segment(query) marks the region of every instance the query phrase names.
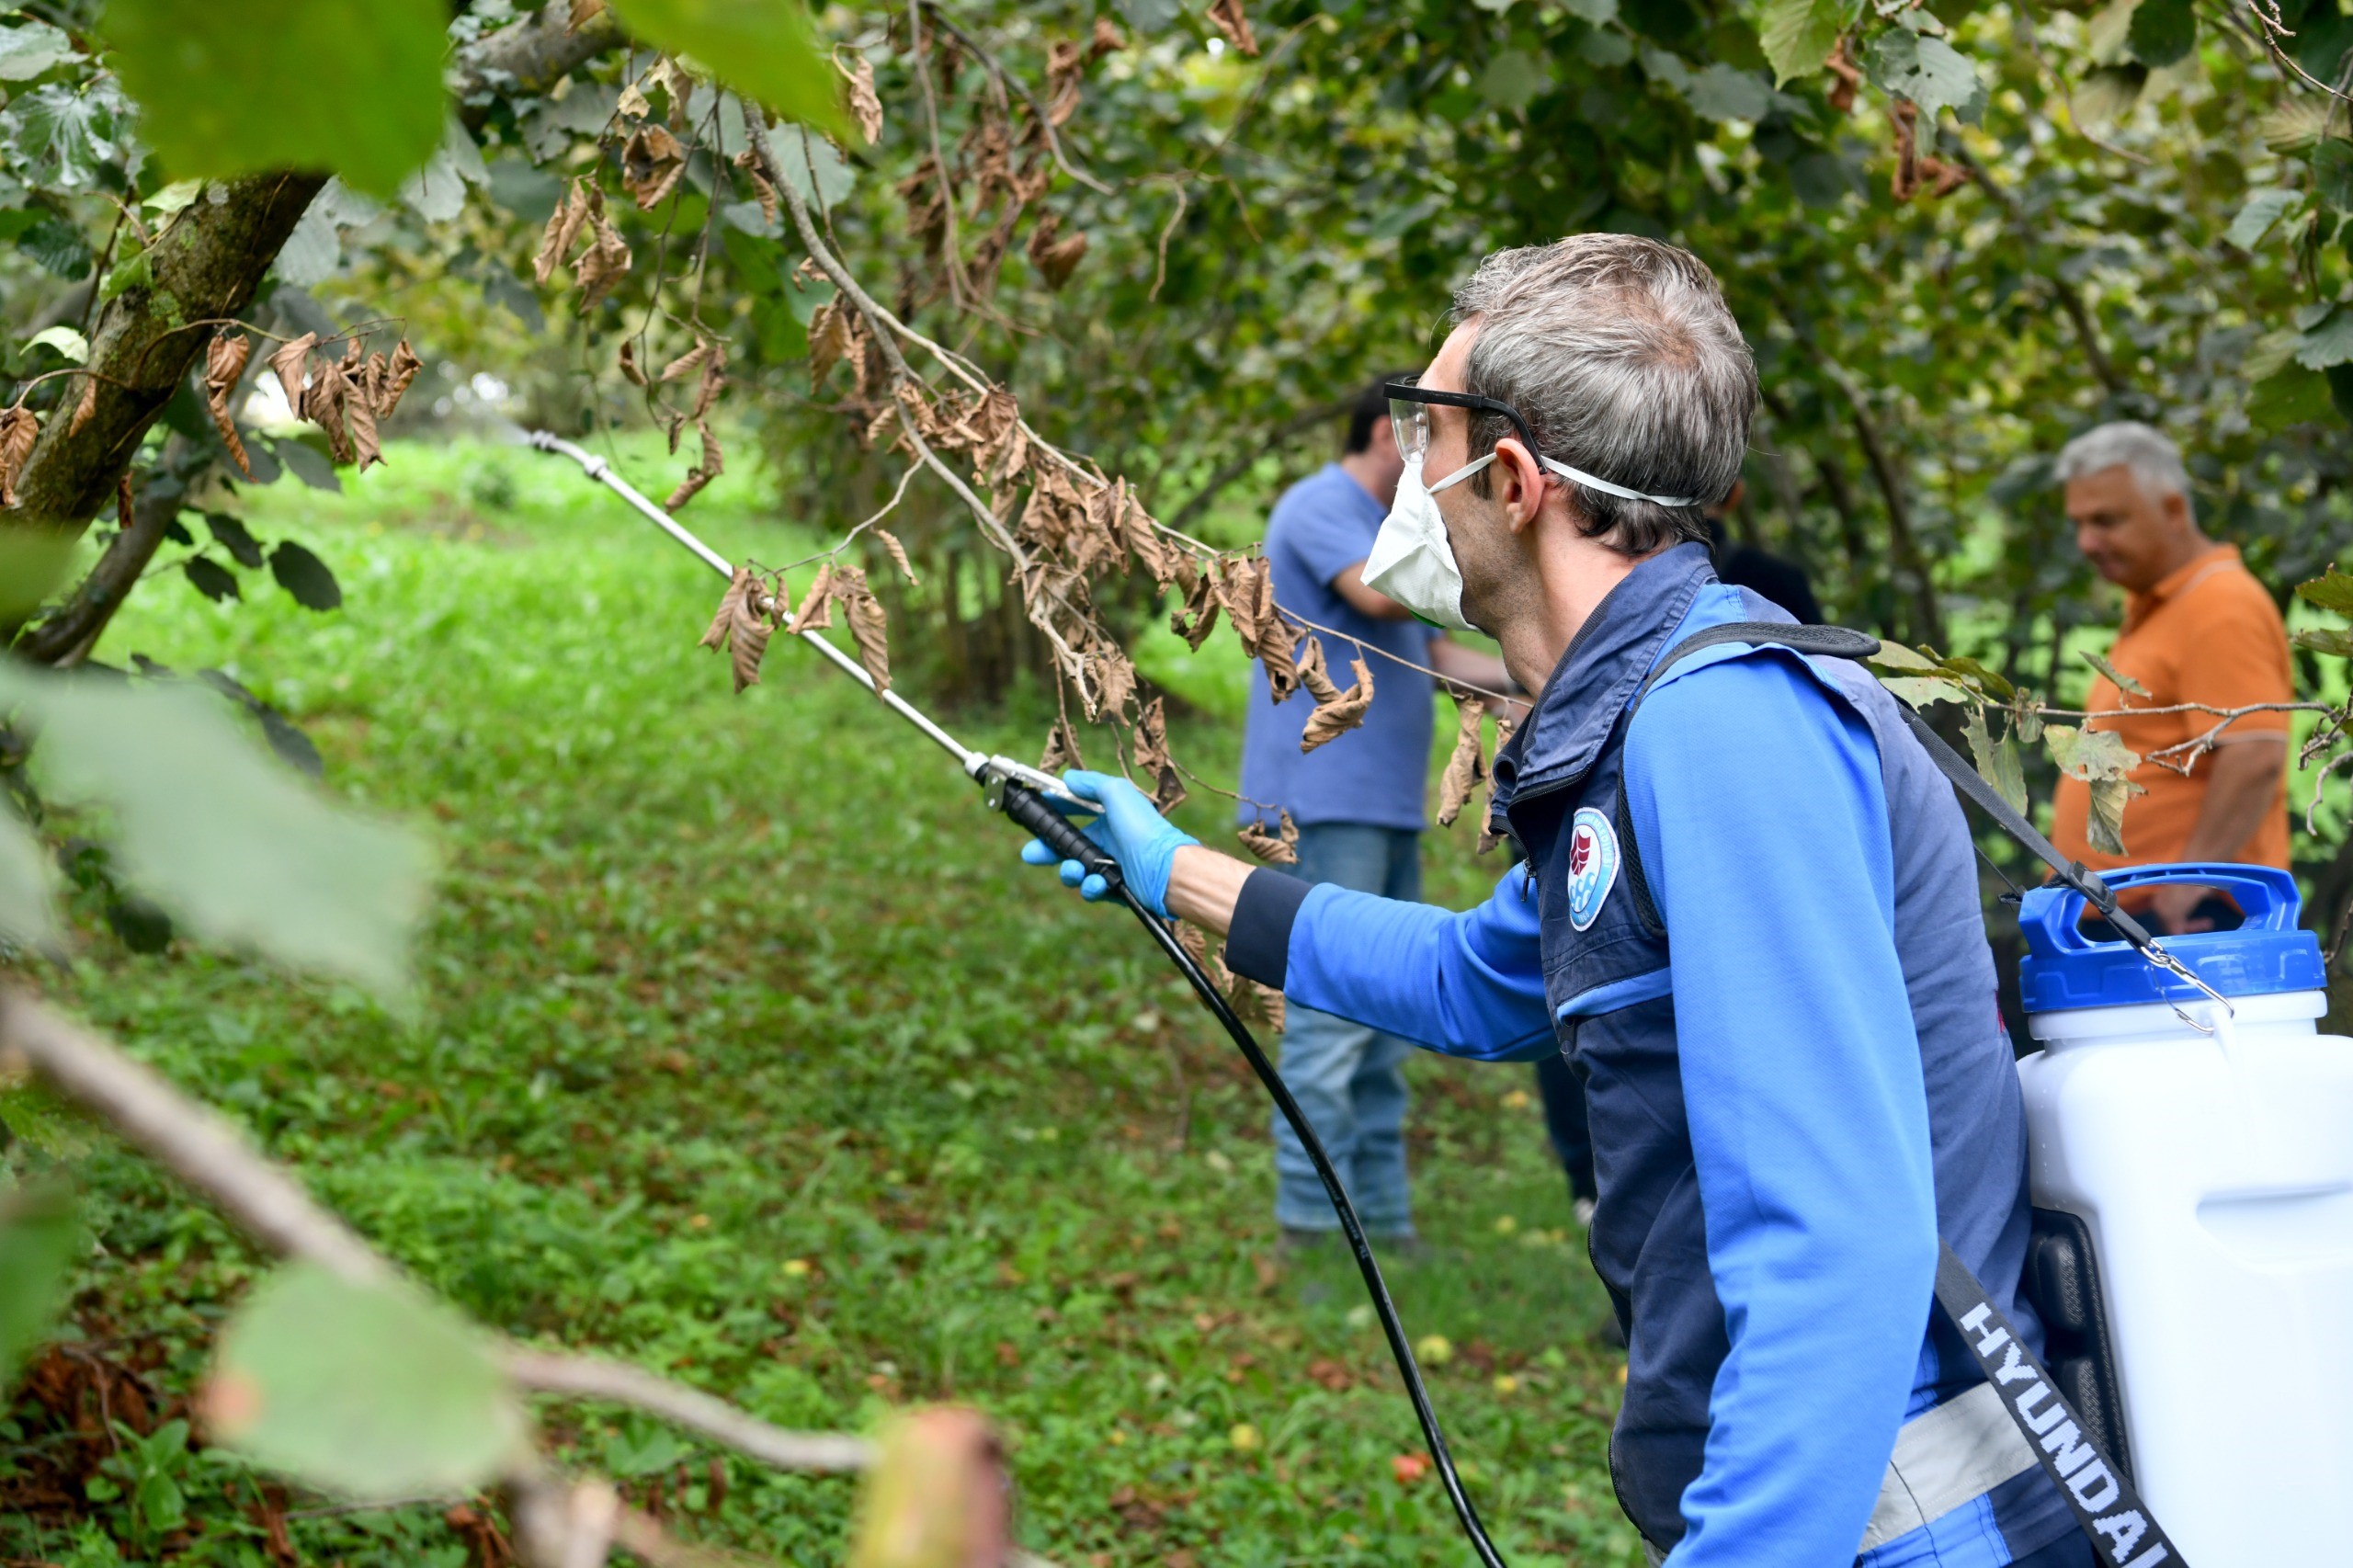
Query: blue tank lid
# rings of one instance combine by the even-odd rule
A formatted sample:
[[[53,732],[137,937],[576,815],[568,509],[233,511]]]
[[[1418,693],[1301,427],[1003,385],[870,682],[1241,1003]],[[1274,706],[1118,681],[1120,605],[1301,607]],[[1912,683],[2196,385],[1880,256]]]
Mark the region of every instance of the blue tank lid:
[[[2291,874],[2278,868],[2224,863],[2149,865],[2104,876],[2115,890],[2168,882],[2211,886],[2229,895],[2244,914],[2244,924],[2233,930],[2162,937],[2164,947],[2222,995],[2240,996],[2325,988],[2325,972],[2316,935],[2297,926],[2301,899]],[[2200,1000],[2203,994],[2186,981],[2159,970],[2123,940],[2094,941],[2080,927],[2086,903],[2079,893],[2058,884],[2047,884],[2026,892],[2018,915],[2028,949],[2019,968],[2023,1009],[2030,1015],[2072,1009]]]

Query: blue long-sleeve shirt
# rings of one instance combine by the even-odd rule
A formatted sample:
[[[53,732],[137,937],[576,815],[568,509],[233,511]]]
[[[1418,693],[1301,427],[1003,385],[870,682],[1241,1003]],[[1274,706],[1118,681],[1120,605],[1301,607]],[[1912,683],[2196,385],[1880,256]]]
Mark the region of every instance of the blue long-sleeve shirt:
[[[1893,937],[1894,879],[1879,754],[1869,730],[1784,653],[1728,650],[1679,665],[1649,696],[1626,737],[1626,798],[1641,863],[1667,928],[1679,1067],[1705,1220],[1707,1257],[1731,1344],[1711,1392],[1704,1466],[1681,1500],[1688,1531],[1669,1560],[1677,1568],[1851,1562],[1902,1421],[1927,1395],[1935,1359],[1924,1349],[1938,1246],[1930,1141],[1919,1050]],[[1541,983],[1536,910],[1516,869],[1481,906],[1460,915],[1319,886],[1307,894],[1290,927],[1284,990],[1298,1004],[1360,1019],[1454,1055],[1512,1061],[1557,1050]],[[1892,1562],[1909,1558],[1907,1537],[1871,1554]],[[1655,980],[1625,1001],[1660,994]]]

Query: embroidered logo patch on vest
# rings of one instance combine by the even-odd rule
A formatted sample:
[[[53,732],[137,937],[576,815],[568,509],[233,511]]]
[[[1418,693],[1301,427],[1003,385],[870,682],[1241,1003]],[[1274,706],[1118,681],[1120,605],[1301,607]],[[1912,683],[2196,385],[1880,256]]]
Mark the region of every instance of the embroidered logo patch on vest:
[[[1620,852],[1612,824],[1603,812],[1590,806],[1578,809],[1572,820],[1568,864],[1567,892],[1571,920],[1576,931],[1587,930],[1598,916],[1620,870]]]

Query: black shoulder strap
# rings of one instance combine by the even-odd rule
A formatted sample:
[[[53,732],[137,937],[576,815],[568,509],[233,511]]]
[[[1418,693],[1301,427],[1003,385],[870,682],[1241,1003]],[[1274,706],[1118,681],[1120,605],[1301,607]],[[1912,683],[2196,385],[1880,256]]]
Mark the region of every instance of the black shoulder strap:
[[[2102,1451],[2039,1358],[2028,1349],[1967,1265],[1941,1240],[1935,1298],[2104,1562],[2111,1568],[2151,1568],[2182,1560],[2139,1497],[2124,1467]],[[1908,728],[1956,790],[2052,868],[2058,880],[2080,893],[2151,960],[2175,973],[2188,972],[2116,905],[2115,894],[2097,874],[2063,856],[1905,703],[1897,702]],[[1880,641],[1852,629],[1740,621],[1710,628],[1684,640],[1661,658],[1628,708],[1628,717],[1675,665],[1707,647],[1731,642],[1783,646],[1806,654],[1860,660],[1879,652]],[[1621,853],[1639,915],[1656,936],[1665,932],[1643,877],[1620,769],[1617,802]]]

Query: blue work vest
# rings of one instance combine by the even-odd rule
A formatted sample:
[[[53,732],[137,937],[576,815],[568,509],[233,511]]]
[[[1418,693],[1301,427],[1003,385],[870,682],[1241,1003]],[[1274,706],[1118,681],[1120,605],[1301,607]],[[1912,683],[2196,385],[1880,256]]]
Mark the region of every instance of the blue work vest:
[[[1620,1505],[1654,1546],[1669,1549],[1685,1532],[1679,1499],[1701,1471],[1711,1390],[1730,1343],[1710,1269],[1699,1188],[1685,1110],[1665,930],[1649,899],[1620,790],[1622,750],[1635,701],[1655,663],[1681,636],[1729,620],[1790,620],[1765,599],[1718,584],[1705,545],[1685,543],[1637,565],[1583,625],[1523,726],[1495,760],[1494,824],[1520,846],[1538,911],[1545,994],[1563,1051],[1586,1088],[1599,1192],[1587,1247],[1629,1337],[1628,1389],[1611,1441],[1611,1469]],[[1910,1001],[1927,1092],[1940,1233],[2039,1353],[2041,1325],[2018,1290],[2029,1230],[2024,1116],[2007,1037],[2001,1027],[1968,829],[1951,787],[1904,726],[1893,697],[1859,665],[1730,644],[1699,657],[1769,658],[1861,718],[1879,746],[1893,852],[1896,947]],[[1885,1308],[1915,1312],[1936,1346],[1940,1398],[1983,1380],[1972,1360],[1927,1298]],[[1855,940],[1885,940],[1876,917],[1858,920]],[[1616,875],[1596,875],[1593,856],[1625,854]],[[1737,757],[1726,758],[1723,789],[1740,789]],[[1791,801],[1790,832],[1806,832],[1802,802]]]

